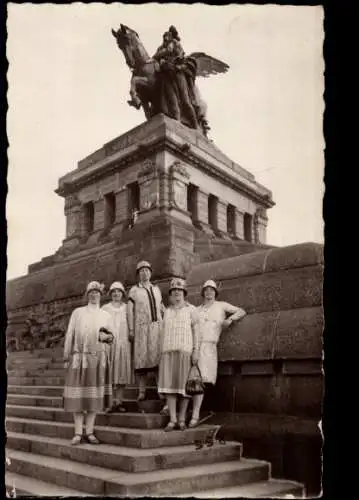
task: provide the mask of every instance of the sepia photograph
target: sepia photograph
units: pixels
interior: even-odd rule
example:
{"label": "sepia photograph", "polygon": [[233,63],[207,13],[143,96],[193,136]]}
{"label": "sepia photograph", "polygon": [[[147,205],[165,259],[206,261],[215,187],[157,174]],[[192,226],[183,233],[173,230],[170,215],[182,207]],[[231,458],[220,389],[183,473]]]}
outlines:
{"label": "sepia photograph", "polygon": [[39,4],[8,2],[6,23],[8,172],[7,176],[6,367],[8,380],[5,414],[5,483],[7,497],[35,496],[67,497],[316,498],[322,495],[323,327],[324,223],[322,213],[324,186],[324,12],[322,6],[266,5],[146,4],[99,3]]}

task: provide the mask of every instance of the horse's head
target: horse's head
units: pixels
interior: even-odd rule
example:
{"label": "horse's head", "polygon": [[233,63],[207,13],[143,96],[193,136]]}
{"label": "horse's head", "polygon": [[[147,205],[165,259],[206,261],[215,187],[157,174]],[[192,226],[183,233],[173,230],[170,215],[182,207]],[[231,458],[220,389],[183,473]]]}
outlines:
{"label": "horse's head", "polygon": [[116,40],[118,46],[123,53],[127,64],[132,69],[139,65],[144,63],[149,57],[142,44],[136,31],[133,30],[126,25],[120,24],[120,28],[116,31],[112,29],[112,33]]}

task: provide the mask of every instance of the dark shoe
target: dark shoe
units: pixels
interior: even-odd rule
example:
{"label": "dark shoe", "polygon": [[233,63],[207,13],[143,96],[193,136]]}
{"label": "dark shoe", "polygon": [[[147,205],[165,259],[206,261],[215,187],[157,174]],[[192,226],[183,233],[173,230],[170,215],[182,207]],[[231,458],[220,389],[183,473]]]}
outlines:
{"label": "dark shoe", "polygon": [[141,393],[138,395],[137,402],[139,402],[144,401],[146,398],[146,393],[144,392],[145,393]]}
{"label": "dark shoe", "polygon": [[172,422],[170,421],[164,429],[165,432],[174,431],[176,428],[177,424],[176,422]]}
{"label": "dark shoe", "polygon": [[182,421],[178,423],[178,429],[182,431],[186,430],[187,427],[184,421]]}
{"label": "dark shoe", "polygon": [[114,413],[116,412],[118,404],[117,406],[117,404],[113,404],[111,407],[106,410],[106,412],[107,414]]}
{"label": "dark shoe", "polygon": [[100,444],[100,442],[93,433],[92,434],[86,435],[85,434],[85,439],[87,442],[87,443],[95,445]]}

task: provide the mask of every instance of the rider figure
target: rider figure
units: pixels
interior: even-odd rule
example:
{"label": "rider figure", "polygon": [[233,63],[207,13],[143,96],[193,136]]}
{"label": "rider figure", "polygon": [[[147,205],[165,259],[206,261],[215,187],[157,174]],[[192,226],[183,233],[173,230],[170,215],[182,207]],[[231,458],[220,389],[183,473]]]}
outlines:
{"label": "rider figure", "polygon": [[[159,64],[158,70],[174,72],[177,74],[182,71],[186,76],[187,88],[189,93],[189,97],[195,113],[192,116],[192,123],[194,124],[199,123],[205,135],[207,135],[209,128],[206,118],[201,112],[199,104],[199,96],[196,91],[194,83],[195,75],[193,75],[193,67],[191,68],[190,58],[186,58],[184,50],[180,42],[180,38],[176,28],[174,26],[170,26],[169,30],[163,34],[163,43],[157,50],[153,57]],[[187,107],[187,111],[191,116],[191,111]],[[175,119],[180,119],[180,116],[176,116]],[[180,114],[179,109],[176,114]],[[187,66],[189,62],[189,68]]]}
{"label": "rider figure", "polygon": [[153,58],[159,62],[161,67],[167,64],[175,63],[177,58],[184,58],[185,53],[181,45],[177,30],[174,26],[171,26],[168,31],[164,33],[163,37],[163,41],[162,45],[158,48]]}

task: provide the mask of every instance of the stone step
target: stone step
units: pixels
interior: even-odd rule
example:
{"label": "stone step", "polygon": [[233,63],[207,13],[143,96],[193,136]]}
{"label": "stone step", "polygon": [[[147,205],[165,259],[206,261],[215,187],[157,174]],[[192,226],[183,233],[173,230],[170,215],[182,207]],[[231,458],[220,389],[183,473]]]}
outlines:
{"label": "stone step", "polygon": [[14,450],[8,450],[8,456],[11,461],[8,471],[37,478],[43,481],[50,481],[59,486],[64,486],[99,495],[124,495],[128,496],[139,495],[172,495],[193,491],[194,487],[200,490],[251,483],[269,479],[269,464],[263,461],[244,459],[205,465],[194,465],[187,467],[147,472],[136,473],[122,472],[74,462],[66,459],[52,458],[37,454]]}
{"label": "stone step", "polygon": [[[28,496],[32,496],[36,497],[40,496],[59,497],[77,496],[81,497],[85,496],[85,492],[83,492],[73,489],[59,486],[36,479],[11,472],[6,472],[5,477],[5,483],[7,491],[11,491],[14,486],[16,497]],[[95,496],[87,493],[86,496]]]}
{"label": "stone step", "polygon": [[[11,384],[9,380],[8,385],[8,394],[22,394],[31,395],[46,396],[63,397],[63,385],[57,385],[53,386],[45,384],[43,386],[41,383],[32,385]],[[129,400],[133,400],[137,398],[138,392],[138,388],[133,386],[125,387],[124,397]],[[148,400],[158,400],[158,394],[156,388],[148,388],[146,394]]]}
{"label": "stone step", "polygon": [[63,386],[28,386],[13,384],[9,383],[7,391],[8,391],[8,395],[11,394],[24,394],[40,396],[57,397],[62,397],[63,393]]}
{"label": "stone step", "polygon": [[212,448],[205,447],[197,451],[193,445],[164,447],[156,449],[141,449],[102,444],[95,446],[88,444],[83,444],[73,447],[68,440],[9,432],[7,436],[7,448],[65,459],[96,466],[129,472],[145,472],[201,464],[239,460],[241,456],[241,444],[234,442],[223,444],[216,442]]}
{"label": "stone step", "polygon": [[54,348],[48,348],[36,349],[32,351],[27,350],[25,351],[15,351],[7,353],[8,359],[15,359],[32,358],[32,359],[36,358],[40,358],[47,357],[52,358],[61,357],[63,354],[63,347],[56,347]]}
{"label": "stone step", "polygon": [[48,378],[59,377],[64,377],[65,372],[63,368],[58,368],[54,369],[46,367],[44,368],[30,368],[22,368],[7,370],[8,377],[44,377]]}
{"label": "stone step", "polygon": [[[305,498],[304,493],[304,488],[302,484],[291,481],[279,480],[270,478],[268,481],[261,481],[240,486],[235,486],[213,490],[191,492],[189,496],[196,498],[271,498]],[[188,493],[176,495],[180,498],[183,497],[188,497]]]}
{"label": "stone step", "polygon": [[[7,394],[7,405],[20,405],[42,407],[49,407],[62,408],[63,402],[62,397],[58,396],[42,396],[36,395],[14,394]],[[146,413],[159,413],[162,408],[163,404],[160,400],[147,400],[139,403],[134,399],[127,399],[123,402],[128,412],[134,412],[143,411]]]}
{"label": "stone step", "polygon": [[36,367],[40,367],[48,365],[52,363],[52,358],[24,358],[22,359],[7,359],[6,363],[8,367],[29,367],[27,366]]}
{"label": "stone step", "polygon": [[[157,448],[173,446],[194,445],[194,440],[204,440],[210,431],[219,427],[215,425],[206,425],[204,424],[194,429],[188,429],[185,431],[165,432],[161,429],[136,429],[95,425],[95,431],[97,436],[102,443],[112,445],[146,449],[151,448]],[[69,440],[74,436],[74,427],[72,423],[43,421],[35,419],[12,417],[6,416],[6,431],[10,432],[30,434],[39,436],[50,437],[56,437]]]}
{"label": "stone step", "polygon": [[[154,413],[121,413],[107,414],[101,411],[96,418],[96,424],[101,426],[124,427],[142,429],[148,429],[163,428],[168,421],[168,417]],[[52,421],[57,422],[73,422],[73,413],[65,412],[62,408],[15,405],[8,404],[6,407],[6,416]]]}
{"label": "stone step", "polygon": [[40,377],[42,376],[34,377],[27,377],[25,376],[21,377],[17,377],[10,376],[8,379],[8,385],[21,385],[25,386],[32,385],[58,386],[63,387],[64,383],[64,376],[58,377]]}

